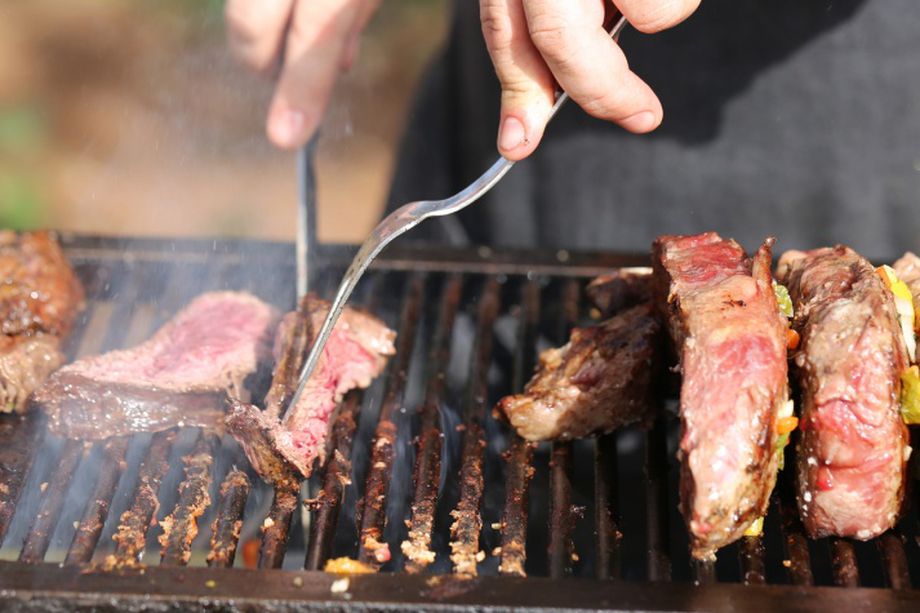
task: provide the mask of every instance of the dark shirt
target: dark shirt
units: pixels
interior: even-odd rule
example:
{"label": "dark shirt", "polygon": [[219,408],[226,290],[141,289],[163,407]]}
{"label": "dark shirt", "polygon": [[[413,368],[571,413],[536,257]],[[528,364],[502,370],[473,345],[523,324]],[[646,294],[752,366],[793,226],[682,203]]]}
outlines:
{"label": "dark shirt", "polygon": [[[693,233],[711,229],[735,238],[752,251],[766,235],[777,235],[779,250],[846,243],[873,259],[891,259],[906,249],[920,250],[920,5],[913,0],[706,0],[687,22],[667,32],[647,36],[628,29],[620,40],[634,70],[658,92],[665,110],[665,121],[655,133],[639,137],[592,118],[571,103],[554,121],[535,155],[519,165],[484,199],[453,219],[426,223],[413,236],[452,242],[516,246],[646,251],[654,237],[663,233]],[[457,1],[449,43],[422,85],[407,130],[391,194],[391,204],[450,195],[468,184],[496,159],[499,88],[480,33],[477,2]]]}

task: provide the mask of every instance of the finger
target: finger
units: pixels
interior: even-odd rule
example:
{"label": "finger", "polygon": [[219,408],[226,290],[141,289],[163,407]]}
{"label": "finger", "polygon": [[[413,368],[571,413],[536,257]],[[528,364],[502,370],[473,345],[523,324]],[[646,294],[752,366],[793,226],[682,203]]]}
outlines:
{"label": "finger", "polygon": [[555,82],[552,74],[530,38],[522,0],[480,0],[480,14],[484,38],[502,89],[498,144],[499,152],[508,159],[517,161],[530,155],[540,142],[554,99]]}
{"label": "finger", "polygon": [[652,89],[629,69],[627,60],[619,47],[603,28],[604,4],[593,0],[578,0],[562,3],[552,0],[523,0],[532,40],[561,86],[577,104],[592,116],[617,123],[631,132],[640,133],[651,131],[660,124],[663,114],[661,104]]}
{"label": "finger", "polygon": [[381,0],[363,0],[356,19],[355,19],[348,38],[341,62],[341,69],[347,71],[352,67],[357,58],[360,48],[361,35],[376,12],[380,4]]}
{"label": "finger", "polygon": [[295,149],[306,143],[317,128],[330,98],[339,70],[341,57],[356,13],[357,0],[301,0],[296,3],[286,43],[284,64],[268,114],[267,131],[270,140],[280,148]]}
{"label": "finger", "polygon": [[225,16],[228,40],[232,51],[244,64],[257,71],[267,71],[277,65],[283,40],[294,4],[294,0],[227,0],[225,7]]}
{"label": "finger", "polygon": [[657,32],[675,26],[691,15],[699,6],[701,0],[614,0],[615,4],[633,27],[643,32],[650,33]]}

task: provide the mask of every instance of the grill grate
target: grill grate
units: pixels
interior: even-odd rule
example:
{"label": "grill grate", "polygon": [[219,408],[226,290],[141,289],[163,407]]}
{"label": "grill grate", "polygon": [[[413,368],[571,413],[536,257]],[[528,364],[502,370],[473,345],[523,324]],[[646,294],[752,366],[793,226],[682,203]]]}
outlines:
{"label": "grill grate", "polygon": [[[0,419],[0,560],[0,598],[31,605],[117,592],[130,602],[148,592],[176,598],[294,598],[274,568],[320,570],[330,557],[353,556],[383,570],[381,577],[363,579],[367,598],[395,602],[557,605],[611,608],[631,606],[687,608],[731,602],[740,583],[751,587],[752,604],[761,585],[890,587],[900,592],[854,590],[869,602],[916,603],[920,574],[917,513],[910,511],[897,530],[867,544],[838,539],[806,540],[796,515],[789,469],[782,474],[762,538],[749,537],[721,551],[715,564],[691,563],[686,552],[686,535],[677,511],[676,430],[670,381],[661,383],[660,416],[647,432],[634,427],[593,440],[536,445],[522,441],[490,413],[497,398],[523,388],[543,347],[563,342],[572,327],[589,319],[582,288],[590,278],[612,266],[637,263],[634,257],[408,251],[386,256],[363,286],[359,299],[398,331],[397,351],[385,376],[366,391],[348,395],[333,424],[326,463],[309,483],[270,488],[254,477],[233,440],[193,428],[116,438],[93,445],[57,440],[45,433],[39,417]],[[73,358],[140,342],[196,294],[211,289],[245,289],[285,309],[294,305],[291,249],[267,244],[133,241],[75,238],[65,244],[88,291],[88,307],[66,349]],[[320,288],[327,295],[347,259],[333,256]],[[203,581],[191,586],[168,585],[172,567]],[[486,578],[442,585],[431,576],[475,573]],[[135,569],[139,561],[150,566],[143,575],[121,572],[82,573],[86,568]],[[228,578],[228,574],[275,586],[261,594]],[[834,601],[829,592],[814,587],[814,607]],[[329,585],[325,575],[306,575],[310,588]],[[546,595],[543,600],[523,594],[519,580]],[[572,591],[557,579],[583,577]],[[596,599],[619,590],[622,601]],[[647,582],[674,582],[663,591]],[[221,579],[223,587],[215,590],[207,576]],[[41,562],[63,561],[61,569]]]}

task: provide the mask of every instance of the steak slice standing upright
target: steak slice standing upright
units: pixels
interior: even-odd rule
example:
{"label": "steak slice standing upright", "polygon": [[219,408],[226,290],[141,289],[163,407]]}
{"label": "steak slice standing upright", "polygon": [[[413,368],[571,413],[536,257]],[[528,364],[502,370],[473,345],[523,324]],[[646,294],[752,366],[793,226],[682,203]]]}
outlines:
{"label": "steak slice standing upright", "polygon": [[680,404],[681,509],[688,526],[692,555],[700,560],[712,557],[715,551],[741,537],[752,522],[765,514],[775,481],[778,463],[776,422],[781,408],[788,402],[786,344],[787,324],[777,304],[770,271],[772,239],[767,239],[751,261],[738,243],[710,233],[693,236],[661,236],[655,241],[653,259],[657,302],[666,312],[673,341],[679,354],[682,377]]}
{"label": "steak slice standing upright", "polygon": [[250,294],[239,292],[212,292],[200,295],[143,343],[131,349],[114,351],[79,360],[58,370],[34,395],[34,401],[48,414],[50,431],[68,438],[95,440],[142,431],[152,432],[179,426],[223,427],[224,414],[231,400],[249,399],[245,380],[271,357],[271,338],[278,320],[275,309]]}
{"label": "steak slice standing upright", "polygon": [[277,483],[291,479],[298,474],[309,478],[316,460],[323,461],[326,451],[326,440],[332,414],[347,392],[353,389],[367,387],[383,371],[389,356],[395,353],[395,333],[374,316],[356,309],[345,308],[334,328],[305,390],[296,406],[287,407],[298,384],[298,377],[314,339],[324,320],[330,304],[309,293],[302,299],[299,310],[286,314],[278,330],[275,345],[276,365],[264,412],[251,404],[237,403],[227,418],[228,429],[240,443],[255,470],[267,481]]}
{"label": "steak slice standing upright", "polygon": [[648,418],[653,407],[650,396],[652,378],[657,375],[660,352],[659,343],[661,328],[649,302],[628,310],[594,326],[575,328],[565,346],[544,351],[541,355],[538,371],[521,394],[505,397],[498,405],[521,437],[531,441],[552,440],[569,440],[594,434],[610,432],[617,428]]}
{"label": "steak slice standing upright", "polygon": [[794,360],[802,395],[800,428],[802,433],[797,445],[798,502],[801,519],[810,537],[834,535],[865,540],[875,537],[894,525],[901,509],[907,457],[909,453],[907,431],[900,416],[900,375],[909,362],[892,295],[869,262],[847,246],[839,246],[806,252],[790,251],[781,257],[777,275],[787,285],[795,306],[794,325],[802,340]]}

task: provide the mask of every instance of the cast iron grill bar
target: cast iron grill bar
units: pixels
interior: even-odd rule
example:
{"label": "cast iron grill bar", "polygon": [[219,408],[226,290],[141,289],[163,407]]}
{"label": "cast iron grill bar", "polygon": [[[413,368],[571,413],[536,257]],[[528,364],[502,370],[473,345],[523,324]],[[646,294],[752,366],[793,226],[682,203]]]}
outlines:
{"label": "cast iron grill bar", "polygon": [[23,417],[4,417],[0,422],[0,546],[2,546],[23,490],[37,449],[42,439],[40,426],[44,421],[33,411],[30,415]]}
{"label": "cast iron grill bar", "polygon": [[413,474],[414,491],[407,539],[400,546],[406,558],[405,570],[410,573],[422,572],[435,558],[435,552],[430,548],[434,525],[440,472],[443,437],[439,424],[440,408],[445,389],[446,370],[450,356],[452,331],[461,296],[463,281],[461,276],[451,275],[445,284],[441,298],[439,318],[428,361],[429,368],[428,381],[425,398],[420,413],[420,432]]}
{"label": "cast iron grill bar", "polygon": [[[647,534],[649,552],[647,572],[649,581],[671,581],[671,568],[668,519],[669,513],[668,479],[667,472],[668,465],[667,450],[666,416],[660,415],[655,419],[654,426],[646,433],[646,449],[645,466],[647,477],[646,486]],[[704,583],[707,579],[706,569],[695,568],[695,580]]]}
{"label": "cast iron grill bar", "polygon": [[904,546],[903,537],[893,532],[888,532],[877,539],[877,545],[884,563],[884,569],[888,584],[891,588],[896,590],[911,589],[911,582],[908,562]]}
{"label": "cast iron grill bar", "polygon": [[[808,542],[805,538],[795,505],[795,495],[792,491],[791,478],[781,474],[776,489],[779,490],[776,502],[781,520],[786,552],[786,559],[783,563],[790,582],[794,585],[802,585],[809,586],[814,585],[815,580],[811,570],[811,556],[808,551]],[[790,454],[786,453],[786,466],[791,466]],[[794,502],[789,502],[790,497]]]}
{"label": "cast iron grill bar", "polygon": [[[555,579],[562,578],[571,568],[574,546],[572,539],[572,534],[577,518],[572,506],[571,480],[573,444],[569,441],[553,443],[550,465],[550,490],[551,494],[550,507],[548,558],[550,577]],[[570,331],[578,323],[580,303],[581,283],[579,279],[569,279],[564,284],[562,292],[562,319],[556,344],[561,345],[566,342]]]}
{"label": "cast iron grill bar", "polygon": [[173,429],[154,434],[146,455],[140,467],[134,490],[131,496],[132,506],[121,515],[116,533],[112,537],[116,544],[114,553],[106,558],[104,567],[113,569],[134,566],[139,562],[145,548],[147,531],[159,506],[158,497],[159,487],[169,468],[169,456],[177,431]]}
{"label": "cast iron grill bar", "polygon": [[[501,525],[502,533],[501,556],[499,571],[502,575],[525,576],[529,484],[535,474],[531,464],[533,456],[534,444],[524,440],[512,431],[509,435],[511,441],[510,448],[506,453],[505,502]],[[540,286],[535,280],[529,280],[524,284],[519,320],[518,339],[515,352],[512,379],[512,393],[523,391],[524,383],[533,371],[540,314]]]}
{"label": "cast iron grill bar", "polygon": [[478,322],[464,408],[463,437],[461,468],[459,476],[460,496],[456,508],[450,513],[454,520],[450,529],[451,560],[455,574],[476,575],[482,525],[481,505],[485,487],[483,469],[484,451],[486,444],[483,424],[488,408],[488,373],[492,358],[493,326],[500,308],[499,282],[491,276],[486,282],[479,300]]}
{"label": "cast iron grill bar", "polygon": [[102,461],[99,467],[99,475],[90,498],[75,532],[64,562],[69,565],[84,564],[90,562],[102,532],[120,478],[126,466],[126,455],[132,436],[126,435],[107,439],[102,445]]}
{"label": "cast iron grill bar", "polygon": [[361,404],[362,393],[350,393],[346,398],[331,427],[330,446],[333,451],[328,454],[324,468],[322,489],[314,500],[305,502],[314,513],[310,528],[310,538],[304,567],[308,570],[320,570],[331,554],[333,538],[335,531],[346,485],[349,483],[351,468],[350,458],[353,439]]}
{"label": "cast iron grill bar", "polygon": [[207,558],[207,564],[211,567],[224,568],[233,566],[242,528],[245,505],[251,488],[250,480],[245,471],[237,467],[238,462],[234,462],[220,486],[218,503],[216,509],[216,515],[211,525],[211,534],[209,552]]}
{"label": "cast iron grill bar", "polygon": [[766,583],[766,572],[764,560],[764,551],[763,536],[744,536],[739,542],[739,554],[742,571],[742,580],[745,585],[762,585]]}
{"label": "cast iron grill bar", "polygon": [[258,567],[262,569],[272,569],[281,568],[286,550],[288,536],[293,517],[298,505],[299,494],[301,485],[299,480],[291,480],[274,485],[273,501],[269,513],[263,521],[261,528],[262,534]]}
{"label": "cast iron grill bar", "polygon": [[356,523],[359,527],[359,542],[358,559],[364,563],[379,566],[378,556],[385,558],[383,536],[386,518],[386,504],[394,460],[394,448],[397,437],[397,427],[393,415],[402,408],[409,367],[415,341],[425,279],[422,274],[412,275],[404,297],[397,339],[397,351],[387,376],[386,387],[371,448],[363,502],[358,505]]}
{"label": "cast iron grill bar", "polygon": [[212,480],[212,466],[215,454],[220,449],[220,442],[214,431],[202,430],[191,453],[182,458],[184,469],[184,478],[178,487],[178,498],[173,512],[159,523],[163,531],[159,538],[161,549],[161,566],[186,566],[191,558],[191,546],[199,531],[198,520],[205,512],[211,503],[209,491]]}
{"label": "cast iron grill bar", "polygon": [[66,440],[53,468],[50,480],[41,484],[42,494],[39,508],[29,530],[18,560],[25,563],[38,563],[43,561],[59,518],[73,474],[83,458],[91,448],[90,444],[75,440]]}
{"label": "cast iron grill bar", "polygon": [[838,538],[832,538],[830,544],[831,558],[834,581],[835,584],[842,587],[858,587],[860,580],[855,550],[853,546],[849,541]]}
{"label": "cast iron grill bar", "polygon": [[603,580],[619,576],[620,562],[620,553],[619,548],[621,537],[616,517],[617,510],[619,505],[617,491],[618,458],[615,433],[597,437],[595,444],[594,469],[596,555],[596,578]]}

